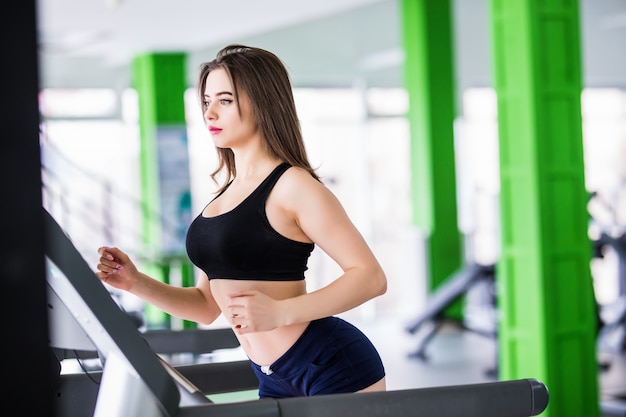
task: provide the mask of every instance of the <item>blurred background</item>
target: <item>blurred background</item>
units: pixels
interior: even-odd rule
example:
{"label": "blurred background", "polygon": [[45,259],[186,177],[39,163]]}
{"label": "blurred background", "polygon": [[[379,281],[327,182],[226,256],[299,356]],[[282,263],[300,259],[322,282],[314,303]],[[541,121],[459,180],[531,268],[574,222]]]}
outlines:
{"label": "blurred background", "polygon": [[[414,215],[423,208],[415,193],[416,167],[409,116],[409,93],[407,88],[402,6],[411,1],[367,0],[265,1],[160,0],[38,0],[37,7],[39,74],[40,136],[44,206],[54,215],[87,261],[95,267],[99,245],[117,245],[133,255],[141,267],[174,284],[192,285],[195,277],[181,246],[188,221],[200,212],[216,190],[209,176],[215,166],[215,150],[202,122],[195,89],[199,64],[211,60],[224,45],[238,43],[265,48],[277,54],[289,68],[309,158],[327,185],[337,195],[383,265],[389,280],[389,292],[343,315],[364,328],[382,352],[392,389],[492,380],[497,377],[496,312],[493,280],[482,281],[487,287],[466,288],[465,323],[478,326],[478,339],[466,332],[443,329],[430,350],[430,361],[414,361],[423,353],[408,325],[420,328],[420,318],[432,297],[428,234]],[[575,345],[567,336],[585,327],[576,321],[579,305],[586,306],[583,291],[571,290],[548,273],[556,298],[545,301],[538,292],[516,292],[514,298],[531,312],[544,308],[546,332],[537,331],[538,346],[554,348],[550,357],[538,355],[514,370],[533,373],[536,363],[557,375],[550,381],[557,390],[572,380],[595,402],[587,377],[601,368],[601,395],[621,399],[621,414],[626,394],[624,355],[626,348],[626,100],[626,3],[622,0],[580,0],[579,4],[582,87],[581,103],[585,187],[589,195],[589,237],[595,251],[590,265],[596,306],[605,325],[597,338],[598,353],[616,353],[621,362],[585,361],[585,344]],[[462,265],[495,265],[501,257],[499,191],[498,109],[494,87],[490,9],[503,2],[483,0],[451,0],[450,4],[454,104],[453,157],[439,173],[454,172],[457,211],[444,220],[461,234]],[[144,327],[177,329],[192,325],[164,318],[129,295],[112,293],[126,310],[142,313]],[[309,290],[325,285],[340,274],[335,264],[316,248],[306,271]],[[145,102],[151,108],[171,104],[182,109],[171,126],[159,119],[146,123]],[[145,91],[159,93],[178,83],[183,85],[180,104],[145,96]],[[160,62],[184,63],[180,82],[167,77],[168,71]],[[446,51],[448,40],[423,37],[423,43]],[[554,135],[555,149],[567,148],[567,130]],[[580,394],[567,392],[553,404],[568,402]],[[565,198],[563,214],[568,217],[576,208]],[[544,7],[571,6],[571,2],[543,2]],[[557,51],[556,62],[568,62],[566,51]],[[591,371],[579,379],[570,377],[579,369]],[[450,251],[450,264],[458,264],[456,251]],[[553,369],[561,360],[573,369]],[[520,1],[505,4],[537,4],[541,2]],[[519,352],[533,351],[521,342]],[[550,328],[552,318],[565,321]],[[442,34],[430,27],[426,34]],[[167,75],[151,81],[151,74]],[[518,289],[526,289],[523,275]],[[151,140],[145,129],[156,131]],[[470,323],[474,317],[487,323]],[[209,327],[225,326],[221,320]]]}
{"label": "blurred background", "polygon": [[[404,86],[400,12],[397,1],[357,0],[328,0],[302,3],[282,0],[220,2],[199,0],[176,2],[164,0],[39,0],[38,7],[44,194],[45,205],[58,218],[88,260],[95,266],[97,246],[115,244],[144,259],[157,249],[145,246],[140,174],[141,158],[138,98],[133,82],[133,59],[140,54],[178,52],[185,54],[187,91],[184,98],[192,215],[198,214],[216,188],[208,176],[216,162],[210,136],[204,129],[194,89],[199,63],[212,59],[221,47],[232,42],[268,48],[282,59],[290,71],[309,156],[323,178],[340,200],[374,249],[390,279],[389,293],[351,313],[362,319],[383,315],[410,317],[422,309],[427,286],[422,256],[423,232],[412,224],[411,213],[408,100]],[[499,257],[497,113],[495,94],[492,85],[488,5],[486,0],[457,0],[452,2],[457,116],[455,126],[458,220],[459,229],[464,235],[472,260],[490,265]],[[626,93],[626,54],[622,53],[626,34],[626,2],[615,0],[585,0],[580,2],[584,87],[582,98],[586,181],[588,190],[601,193],[604,204],[597,213],[613,225],[625,225]],[[316,250],[308,274],[309,286],[315,287],[337,277],[338,269]],[[148,208],[166,233],[178,233],[180,226],[157,208]],[[599,280],[598,295],[608,301],[615,294],[614,279]],[[605,261],[597,272],[598,278],[607,268]]]}

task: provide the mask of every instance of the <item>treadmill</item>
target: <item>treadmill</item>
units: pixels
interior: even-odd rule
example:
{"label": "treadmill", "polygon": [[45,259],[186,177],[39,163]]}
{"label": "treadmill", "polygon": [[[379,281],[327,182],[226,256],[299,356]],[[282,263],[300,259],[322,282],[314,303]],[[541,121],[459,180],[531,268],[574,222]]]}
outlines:
{"label": "treadmill", "polygon": [[[46,240],[45,252],[49,267],[47,279],[49,295],[49,308],[66,316],[70,324],[64,331],[77,333],[86,350],[95,349],[103,364],[103,368],[93,408],[93,417],[343,417],[353,415],[364,417],[384,416],[491,417],[522,417],[538,415],[546,409],[549,399],[547,387],[538,379],[526,379],[463,385],[353,394],[341,394],[273,399],[258,399],[226,403],[214,403],[207,397],[206,392],[181,372],[180,368],[172,366],[153,351],[129,317],[121,310],[52,216],[43,208]],[[227,368],[222,367],[223,375],[214,374],[216,385],[229,374]],[[55,340],[57,329],[52,329],[51,340]],[[205,371],[212,365],[229,365],[216,363],[206,365]]]}

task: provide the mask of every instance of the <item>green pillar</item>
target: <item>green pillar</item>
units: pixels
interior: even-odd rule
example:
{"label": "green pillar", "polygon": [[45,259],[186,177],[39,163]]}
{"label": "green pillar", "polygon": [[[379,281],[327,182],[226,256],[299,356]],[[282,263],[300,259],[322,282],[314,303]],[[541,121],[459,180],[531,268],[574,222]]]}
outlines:
{"label": "green pillar", "polygon": [[599,411],[597,367],[595,352],[595,320],[593,291],[590,270],[590,244],[587,234],[588,216],[586,211],[587,193],[585,189],[580,98],[582,85],[578,2],[557,0],[491,0],[493,53],[495,84],[498,100],[498,112],[500,159],[502,252],[498,267],[500,379],[512,379],[528,377],[541,379],[550,390],[551,400],[545,415],[558,416],[597,416]]}
{"label": "green pillar", "polygon": [[[458,226],[454,142],[454,121],[456,113],[451,13],[450,0],[402,0],[403,37],[405,56],[405,84],[409,97],[409,121],[410,125],[413,223],[428,236],[425,244],[430,289],[435,288],[461,267],[462,261],[462,245]],[[460,309],[458,304],[449,314],[460,318]]]}
{"label": "green pillar", "polygon": [[[136,57],[133,64],[134,76],[134,85],[138,93],[141,154],[140,170],[141,184],[143,244],[145,248],[146,272],[164,282],[168,282],[172,271],[172,263],[179,265],[181,280],[177,285],[193,285],[193,270],[189,265],[185,254],[184,237],[190,218],[191,203],[189,165],[184,100],[186,85],[185,53],[150,53]],[[170,328],[170,317],[149,304],[145,309],[148,328]],[[184,327],[190,327],[190,323],[185,323]]]}

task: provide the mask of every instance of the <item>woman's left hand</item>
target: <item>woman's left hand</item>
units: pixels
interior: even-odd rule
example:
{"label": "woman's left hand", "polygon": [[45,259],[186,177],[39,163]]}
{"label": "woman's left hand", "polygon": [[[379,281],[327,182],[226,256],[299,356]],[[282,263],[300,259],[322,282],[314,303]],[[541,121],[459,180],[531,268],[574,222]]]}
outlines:
{"label": "woman's left hand", "polygon": [[279,307],[280,301],[273,299],[258,291],[245,291],[243,292],[229,295],[230,301],[228,308],[228,318],[234,330],[239,334],[269,331],[281,326],[280,321]]}

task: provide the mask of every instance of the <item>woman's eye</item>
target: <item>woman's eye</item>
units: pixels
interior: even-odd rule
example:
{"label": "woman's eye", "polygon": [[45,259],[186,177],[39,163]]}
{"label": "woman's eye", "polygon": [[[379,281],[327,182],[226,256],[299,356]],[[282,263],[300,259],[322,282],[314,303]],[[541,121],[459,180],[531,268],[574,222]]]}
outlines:
{"label": "woman's eye", "polygon": [[[227,105],[233,102],[233,100],[231,99],[227,99],[223,98],[225,99],[220,99],[218,100],[219,104],[223,105]],[[212,102],[209,100],[206,100],[202,101],[202,103],[203,108],[208,108],[211,104]]]}

